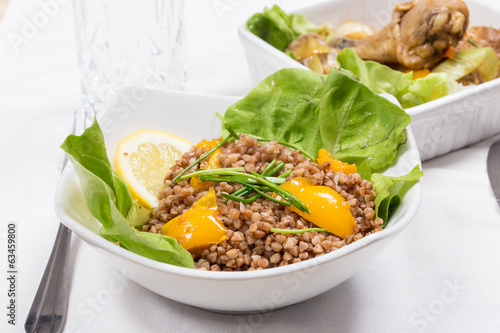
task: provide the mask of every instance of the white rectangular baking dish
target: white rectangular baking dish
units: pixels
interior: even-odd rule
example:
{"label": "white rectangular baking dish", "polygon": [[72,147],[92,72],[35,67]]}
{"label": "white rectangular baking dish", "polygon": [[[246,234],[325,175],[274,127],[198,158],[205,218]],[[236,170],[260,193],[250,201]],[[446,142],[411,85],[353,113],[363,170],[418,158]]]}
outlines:
{"label": "white rectangular baking dish", "polygon": [[[425,104],[410,108],[406,110],[413,118],[412,127],[419,149],[422,160],[427,160],[488,138],[500,132],[500,110],[496,110],[500,104],[500,78],[477,86],[470,86],[459,92]],[[293,12],[302,14],[313,22],[319,25],[329,21],[334,27],[343,22],[350,19],[368,24],[377,28],[381,28],[389,22],[394,5],[405,1],[363,0],[337,0],[304,7]],[[281,52],[247,30],[245,23],[239,29],[240,38],[245,50],[253,83],[257,84],[269,75],[282,68],[307,68]],[[487,5],[481,2],[465,0],[470,12],[470,26],[479,25],[497,27],[500,20],[500,2]]]}

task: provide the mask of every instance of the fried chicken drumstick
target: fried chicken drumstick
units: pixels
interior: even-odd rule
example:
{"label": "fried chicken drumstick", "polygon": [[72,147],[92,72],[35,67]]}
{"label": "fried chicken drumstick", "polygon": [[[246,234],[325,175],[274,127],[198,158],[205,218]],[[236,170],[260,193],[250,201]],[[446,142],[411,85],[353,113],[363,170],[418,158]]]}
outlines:
{"label": "fried chicken drumstick", "polygon": [[[423,69],[432,67],[442,60],[449,47],[454,48],[462,38],[468,26],[469,18],[468,8],[462,0],[415,0],[402,4],[396,5],[392,15],[392,21],[381,30],[377,32],[370,37],[355,41],[352,47],[361,58],[367,60],[372,60],[383,63],[398,63],[410,69]],[[334,43],[333,47],[340,47]]]}

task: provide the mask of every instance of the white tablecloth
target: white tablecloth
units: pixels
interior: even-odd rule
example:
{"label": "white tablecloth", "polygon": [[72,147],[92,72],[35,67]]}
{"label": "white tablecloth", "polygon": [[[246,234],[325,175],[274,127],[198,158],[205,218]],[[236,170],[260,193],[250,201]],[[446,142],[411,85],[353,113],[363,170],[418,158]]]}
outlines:
{"label": "white tablecloth", "polygon": [[[500,211],[489,185],[486,169],[487,151],[494,138],[424,163],[424,194],[420,209],[412,224],[380,255],[355,276],[332,290],[311,300],[279,311],[261,315],[223,315],[204,311],[163,298],[130,281],[108,265],[96,252],[75,235],[72,240],[70,259],[72,279],[66,332],[433,332],[500,332]],[[0,261],[3,275],[0,279],[0,332],[21,332],[52,247],[58,225],[53,209],[53,199],[64,153],[58,148],[71,128],[73,111],[80,106],[80,91],[74,40],[72,8],[69,1],[58,0],[59,5],[50,18],[27,38],[19,40],[24,25],[42,10],[41,4],[57,1],[11,0],[0,29],[0,185]],[[252,88],[244,54],[235,30],[249,16],[271,1],[193,1],[186,2],[189,65],[189,90],[195,92],[242,96]],[[17,223],[18,271],[15,326],[7,324],[7,225],[10,221]],[[300,5],[300,1],[278,1],[286,10]]]}

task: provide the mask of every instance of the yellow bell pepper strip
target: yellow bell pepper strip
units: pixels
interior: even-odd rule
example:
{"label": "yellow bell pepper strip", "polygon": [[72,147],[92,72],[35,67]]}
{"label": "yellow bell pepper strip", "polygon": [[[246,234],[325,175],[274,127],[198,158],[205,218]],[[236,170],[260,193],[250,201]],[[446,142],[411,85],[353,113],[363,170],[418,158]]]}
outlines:
{"label": "yellow bell pepper strip", "polygon": [[207,194],[194,203],[185,213],[172,219],[161,228],[164,235],[172,237],[178,241],[180,245],[192,254],[196,255],[201,251],[211,245],[216,244],[228,239],[227,234],[227,230],[224,224],[216,217],[219,213],[216,202],[216,197],[214,189],[210,188]]}
{"label": "yellow bell pepper strip", "polygon": [[423,69],[421,70],[414,70],[412,75],[412,79],[415,80],[421,78],[425,78],[429,73],[430,75],[430,70],[428,69]]}
{"label": "yellow bell pepper strip", "polygon": [[219,143],[221,142],[221,139],[213,139],[209,141],[205,139],[204,139],[198,143],[195,147],[196,148],[201,148],[205,151],[208,151],[213,148]]}
{"label": "yellow bell pepper strip", "polygon": [[345,174],[349,174],[356,173],[357,169],[355,164],[351,164],[345,163],[336,159],[327,151],[323,148],[321,148],[318,152],[318,157],[316,161],[318,164],[322,164],[328,162],[330,163],[328,168],[333,172],[343,171]]}
{"label": "yellow bell pepper strip", "polygon": [[339,193],[328,187],[315,185],[310,181],[302,177],[296,177],[286,182],[280,186],[294,195],[308,207],[310,214],[301,211],[292,205],[290,209],[305,219],[326,230],[342,238],[354,233],[355,220],[350,211],[350,206],[342,197]]}
{"label": "yellow bell pepper strip", "polygon": [[[201,181],[199,177],[192,177],[190,180],[190,185],[196,190],[205,190],[212,186],[216,185],[216,181]],[[208,169],[217,169],[221,167],[220,163],[218,159],[218,156],[222,149],[219,148],[213,152],[210,156],[208,163]],[[205,151],[208,151],[215,147],[221,140],[219,139],[214,139],[210,141],[204,139],[194,147],[196,148],[201,148]]]}
{"label": "yellow bell pepper strip", "polygon": [[453,45],[449,45],[449,46],[446,50],[444,54],[444,57],[451,59],[454,59],[456,52],[455,47]]}

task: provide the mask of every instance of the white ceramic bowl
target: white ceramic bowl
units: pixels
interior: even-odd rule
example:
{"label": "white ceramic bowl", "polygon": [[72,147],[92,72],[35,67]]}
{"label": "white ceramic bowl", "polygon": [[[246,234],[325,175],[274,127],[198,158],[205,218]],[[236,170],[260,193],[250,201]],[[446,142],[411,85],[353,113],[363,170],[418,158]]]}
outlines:
{"label": "white ceramic bowl", "polygon": [[[253,312],[281,308],[316,296],[338,285],[354,274],[384,249],[410,222],[417,211],[421,196],[421,184],[417,183],[407,194],[385,229],[326,255],[295,264],[266,270],[245,272],[213,272],[184,268],[158,262],[138,255],[121,248],[99,236],[99,224],[88,212],[75,170],[69,164],[58,185],[55,202],[56,213],[63,223],[92,246],[123,274],[150,290],[173,300],[213,311],[228,312]],[[217,97],[139,88],[129,88],[122,92],[118,103],[104,114],[100,121],[105,137],[107,150],[111,161],[118,142],[133,131],[146,128],[167,131],[181,136],[193,142],[206,138],[218,137],[220,133],[220,122],[215,115],[216,111],[224,113],[227,107],[238,99],[230,97]],[[398,164],[386,170],[386,174],[399,175],[405,174],[420,162],[414,138],[408,127],[408,141],[400,150]]]}
{"label": "white ceramic bowl", "polygon": [[[471,86],[462,91],[425,104],[410,108],[406,110],[413,118],[412,126],[422,160],[426,160],[449,152],[477,142],[500,133],[500,113],[497,109],[500,102],[500,78],[477,86]],[[305,7],[293,12],[302,14],[316,24],[331,22],[334,27],[349,19],[365,23],[380,29],[390,21],[394,4],[408,1],[362,0],[355,1],[349,0],[337,0]],[[261,82],[264,78],[282,68],[307,68],[282,52],[268,44],[247,30],[244,23],[239,29],[240,39],[245,49],[252,78],[255,84]],[[465,0],[470,12],[470,26],[479,25],[497,27],[500,20],[500,5],[495,3],[495,9],[475,1]]]}

